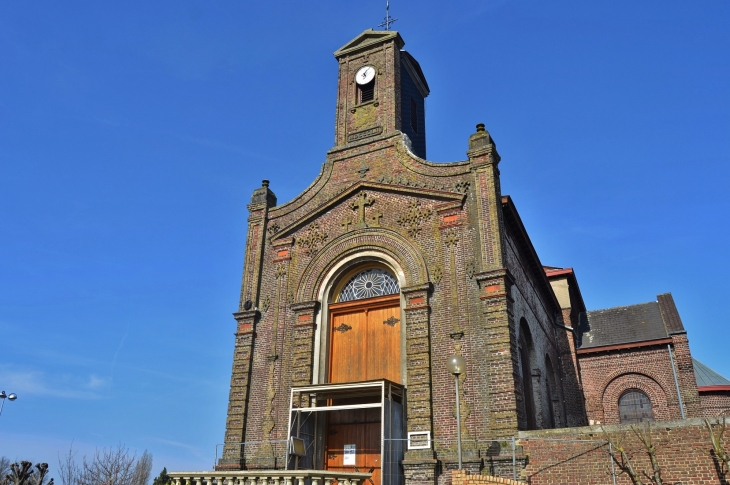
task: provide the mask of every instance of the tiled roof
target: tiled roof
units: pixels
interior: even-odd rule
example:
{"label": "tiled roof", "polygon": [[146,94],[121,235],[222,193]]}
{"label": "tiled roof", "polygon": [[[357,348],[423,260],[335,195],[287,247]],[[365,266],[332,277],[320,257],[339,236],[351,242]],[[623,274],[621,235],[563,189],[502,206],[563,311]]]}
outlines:
{"label": "tiled roof", "polygon": [[693,363],[696,381],[698,387],[715,386],[730,386],[730,381],[710,368],[693,358]]}
{"label": "tiled roof", "polygon": [[665,338],[669,336],[663,320],[658,301],[634,305],[587,312],[581,315],[581,323],[579,333],[579,348],[583,349],[588,348],[631,343]]}
{"label": "tiled roof", "polygon": [[657,299],[664,323],[667,330],[670,334],[684,332],[685,330],[673,299],[671,293],[665,293],[657,296]]}

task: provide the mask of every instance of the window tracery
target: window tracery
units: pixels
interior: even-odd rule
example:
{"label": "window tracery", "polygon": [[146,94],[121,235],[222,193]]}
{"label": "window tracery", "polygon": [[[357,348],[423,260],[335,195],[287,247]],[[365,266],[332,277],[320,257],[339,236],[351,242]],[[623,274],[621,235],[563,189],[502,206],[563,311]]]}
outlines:
{"label": "window tracery", "polygon": [[375,268],[371,268],[358,273],[354,276],[345,284],[340,293],[338,299],[339,302],[344,302],[394,294],[398,294],[400,290],[397,280],[389,273],[383,269]]}

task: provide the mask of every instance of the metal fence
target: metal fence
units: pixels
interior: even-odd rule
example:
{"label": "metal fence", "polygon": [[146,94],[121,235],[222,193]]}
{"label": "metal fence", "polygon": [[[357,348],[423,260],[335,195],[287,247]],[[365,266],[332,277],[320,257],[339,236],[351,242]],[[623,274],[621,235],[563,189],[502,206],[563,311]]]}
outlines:
{"label": "metal fence", "polygon": [[[489,473],[504,478],[511,478],[518,481],[524,478],[522,472],[526,465],[526,459],[522,444],[529,442],[544,442],[546,447],[559,443],[584,444],[591,448],[576,450],[572,456],[568,451],[565,456],[545,468],[558,466],[591,451],[603,449],[606,459],[607,478],[610,477],[612,485],[616,485],[616,472],[612,444],[606,440],[584,440],[552,438],[523,438],[513,437],[476,440],[462,439],[462,447],[466,463],[470,462],[470,455],[479,450],[479,461],[484,460],[484,467],[491,466]],[[287,460],[290,460],[288,440],[272,440],[219,444],[215,448],[215,464],[219,463],[219,457],[240,461],[240,465],[245,469],[249,461],[263,459],[275,465],[275,470],[293,469],[291,461],[287,467]],[[400,461],[402,457],[395,456],[391,453],[386,453],[381,464],[381,485],[402,485],[404,479]],[[439,453],[454,456],[457,439],[431,439],[431,447]],[[388,443],[387,449],[408,450],[408,438],[382,440]],[[372,470],[360,470],[353,466],[353,472],[369,472]],[[364,480],[361,485],[373,485],[371,480]],[[450,463],[447,468],[456,468]]]}

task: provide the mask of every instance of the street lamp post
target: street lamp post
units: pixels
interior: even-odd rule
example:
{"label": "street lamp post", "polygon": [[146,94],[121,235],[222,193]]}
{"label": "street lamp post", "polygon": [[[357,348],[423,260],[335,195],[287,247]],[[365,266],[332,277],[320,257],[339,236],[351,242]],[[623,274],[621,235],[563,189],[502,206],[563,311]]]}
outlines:
{"label": "street lamp post", "polygon": [[454,355],[447,362],[446,366],[449,372],[453,374],[455,378],[456,400],[457,433],[457,443],[458,465],[458,469],[462,470],[461,428],[460,404],[459,381],[459,375],[464,372],[466,365],[466,361],[462,356]]}
{"label": "street lamp post", "polygon": [[6,394],[6,392],[4,391],[0,391],[0,399],[2,399],[2,403],[0,405],[0,415],[1,415],[4,404],[6,398],[10,400],[11,401],[13,401],[17,399],[17,395],[14,393]]}

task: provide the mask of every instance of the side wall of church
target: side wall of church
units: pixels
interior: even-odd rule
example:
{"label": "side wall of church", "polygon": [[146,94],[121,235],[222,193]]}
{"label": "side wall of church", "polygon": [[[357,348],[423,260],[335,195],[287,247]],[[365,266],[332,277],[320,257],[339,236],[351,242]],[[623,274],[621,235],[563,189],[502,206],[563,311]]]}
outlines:
{"label": "side wall of church", "polygon": [[[505,244],[506,264],[515,281],[512,291],[514,321],[516,326],[516,338],[519,343],[524,326],[522,322],[526,322],[532,344],[529,367],[531,371],[531,376],[523,376],[519,365],[516,370],[517,393],[522,403],[520,407],[520,429],[527,429],[522,380],[526,378],[531,378],[535,416],[535,423],[538,428],[565,426],[567,421],[563,404],[562,386],[556,384],[561,382],[559,371],[560,355],[557,344],[554,321],[550,311],[536,288],[537,283],[527,267],[524,257],[519,251],[513,238],[508,236]],[[553,365],[548,369],[548,362]],[[552,412],[552,418],[548,415]]]}

